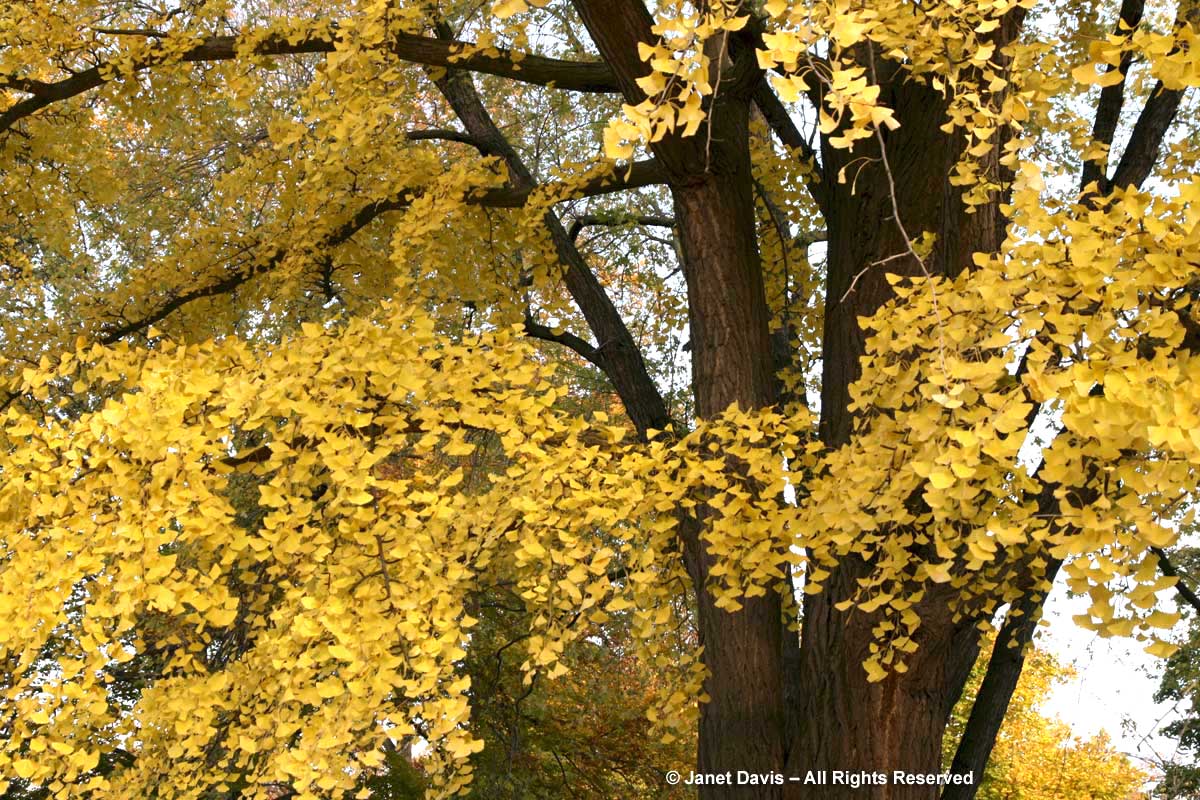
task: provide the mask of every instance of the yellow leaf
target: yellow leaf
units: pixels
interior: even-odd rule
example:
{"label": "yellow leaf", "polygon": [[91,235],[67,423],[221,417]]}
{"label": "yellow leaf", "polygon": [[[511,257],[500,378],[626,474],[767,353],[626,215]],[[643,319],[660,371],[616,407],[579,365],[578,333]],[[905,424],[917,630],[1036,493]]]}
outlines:
{"label": "yellow leaf", "polygon": [[1179,649],[1177,645],[1162,641],[1156,641],[1145,648],[1145,652],[1151,655],[1161,658],[1167,658],[1174,654]]}
{"label": "yellow leaf", "polygon": [[1072,70],[1072,76],[1077,82],[1089,85],[1097,85],[1103,87],[1111,86],[1121,82],[1125,76],[1117,69],[1108,70],[1098,75],[1096,71],[1097,64],[1090,62]]}
{"label": "yellow leaf", "polygon": [[498,19],[506,19],[516,14],[524,12],[528,10],[528,4],[523,0],[499,0],[492,6],[492,12]]}
{"label": "yellow leaf", "polygon": [[929,481],[934,488],[941,490],[947,489],[955,483],[955,477],[951,472],[942,467],[938,467],[929,473]]}
{"label": "yellow leaf", "polygon": [[867,674],[867,678],[869,682],[874,683],[880,682],[887,677],[887,673],[876,659],[868,659],[863,662],[863,666]]}

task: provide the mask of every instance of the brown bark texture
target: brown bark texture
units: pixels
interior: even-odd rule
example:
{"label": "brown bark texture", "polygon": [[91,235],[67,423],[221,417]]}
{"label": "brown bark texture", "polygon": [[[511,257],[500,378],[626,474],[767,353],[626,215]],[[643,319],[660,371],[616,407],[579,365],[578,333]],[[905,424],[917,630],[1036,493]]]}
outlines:
{"label": "brown bark texture", "polygon": [[[729,774],[734,784],[700,785],[700,798],[879,798],[883,800],[932,800],[940,794],[937,786],[803,784],[807,771],[939,773],[942,733],[978,649],[973,620],[952,620],[944,596],[932,591],[921,605],[920,647],[907,672],[870,685],[861,666],[872,640],[870,617],[841,613],[832,606],[848,596],[868,565],[851,560],[841,566],[823,593],[807,599],[799,641],[781,625],[782,597],[777,593],[750,600],[735,614],[716,608],[706,586],[713,560],[703,544],[703,510],[684,526],[683,550],[695,588],[710,699],[701,709],[698,774]],[[962,143],[940,130],[945,111],[942,99],[883,64],[879,78],[902,125],[885,139],[886,165],[878,143],[852,155],[825,147],[823,175],[833,177],[849,158],[870,157],[852,184],[826,180],[820,192],[829,233],[821,433],[826,445],[839,446],[851,438],[855,421],[845,408],[865,345],[858,318],[872,313],[893,296],[884,272],[953,275],[970,266],[972,252],[996,250],[1005,230],[997,205],[969,214],[947,178]],[[712,416],[735,402],[742,408],[767,408],[776,402],[768,315],[755,236],[753,183],[749,168],[748,121],[761,76],[743,64],[723,64],[725,76],[710,107],[710,131],[690,139],[667,139],[652,146],[672,192],[688,290],[695,404],[699,417]],[[576,7],[630,102],[640,98],[634,80],[646,70],[636,55],[636,41],[649,41],[649,18],[640,2],[577,0]],[[923,265],[901,256],[909,248],[902,232],[935,231],[938,243]],[[737,784],[738,772],[782,775],[784,783]],[[763,112],[779,120],[778,108]]]}

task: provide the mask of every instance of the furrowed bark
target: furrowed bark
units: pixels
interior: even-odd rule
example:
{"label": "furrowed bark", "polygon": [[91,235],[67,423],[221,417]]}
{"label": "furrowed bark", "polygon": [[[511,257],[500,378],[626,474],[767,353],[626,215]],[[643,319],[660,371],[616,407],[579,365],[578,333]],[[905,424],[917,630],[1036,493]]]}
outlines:
{"label": "furrowed bark", "polygon": [[[999,208],[1002,197],[971,214],[948,179],[963,144],[958,135],[942,131],[945,109],[942,95],[904,77],[903,70],[860,45],[858,57],[881,85],[881,101],[893,110],[901,125],[849,153],[822,142],[822,160],[827,176],[848,169],[855,178],[828,184],[828,257],[820,434],[826,446],[841,447],[854,437],[855,416],[848,410],[850,387],[859,376],[866,341],[857,319],[873,314],[894,296],[885,274],[953,277],[971,266],[974,252],[995,252],[1002,243],[1006,221]],[[820,593],[805,598],[799,674],[788,676],[799,683],[792,696],[787,774],[798,776],[817,769],[887,774],[887,782],[867,789],[827,785],[794,796],[838,800],[868,796],[882,800],[933,800],[940,790],[936,786],[904,785],[891,780],[891,772],[940,773],[941,742],[945,726],[978,651],[977,619],[955,619],[947,607],[953,591],[940,586],[927,587],[925,598],[913,607],[923,620],[916,636],[918,648],[909,658],[906,673],[894,673],[877,683],[868,683],[862,665],[875,638],[872,617],[859,612],[839,613],[834,605],[853,597],[859,581],[872,567],[853,556],[840,563]],[[937,235],[932,251],[918,263],[905,239],[929,232]],[[999,172],[1000,142],[982,166]],[[1013,36],[1021,20],[1011,17],[996,35]]]}
{"label": "furrowed bark", "polygon": [[[651,146],[656,160],[663,165],[673,200],[688,294],[694,395],[698,417],[711,418],[733,403],[746,410],[773,406],[775,395],[767,308],[756,238],[748,130],[755,71],[744,62],[724,65],[733,78],[719,87],[709,116],[711,128],[686,139],[671,135]],[[694,517],[682,519],[680,532],[687,566],[696,592],[700,636],[709,677],[704,688],[711,699],[701,707],[697,771],[706,773],[782,771],[784,750],[781,599],[777,592],[745,600],[742,609],[732,613],[716,607],[708,582],[715,560],[702,539],[705,516],[703,509]],[[605,61],[611,64],[626,101],[636,103],[645,97],[634,81],[648,70],[638,54],[638,43],[653,41],[650,17],[640,0],[575,0],[574,5]],[[787,786],[707,786],[699,787],[700,798],[769,800],[783,797]]]}

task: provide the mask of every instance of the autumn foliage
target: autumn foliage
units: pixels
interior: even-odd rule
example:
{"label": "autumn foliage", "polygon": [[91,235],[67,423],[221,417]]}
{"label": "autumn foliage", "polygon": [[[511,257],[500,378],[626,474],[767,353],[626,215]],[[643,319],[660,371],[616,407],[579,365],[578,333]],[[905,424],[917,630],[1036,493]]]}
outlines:
{"label": "autumn foliage", "polygon": [[[1079,624],[1168,656],[1175,613],[1170,551],[1193,511],[1200,454],[1200,185],[1191,88],[1200,85],[1200,8],[1194,0],[1086,4],[1028,0],[850,2],[572,0],[143,3],[40,0],[0,9],[0,781],[13,792],[76,798],[379,797],[418,749],[427,793],[521,792],[515,771],[591,782],[590,796],[657,792],[654,777],[696,748],[697,770],[795,774],[807,769],[938,771],[944,731],[994,616],[1004,617],[951,768],[983,776],[1046,594],[1059,577],[1091,601]],[[629,675],[631,716],[605,707],[604,669]],[[585,752],[563,715],[593,720],[603,741]],[[929,800],[930,787],[889,787],[883,800]],[[783,785],[702,797],[794,797]]]}

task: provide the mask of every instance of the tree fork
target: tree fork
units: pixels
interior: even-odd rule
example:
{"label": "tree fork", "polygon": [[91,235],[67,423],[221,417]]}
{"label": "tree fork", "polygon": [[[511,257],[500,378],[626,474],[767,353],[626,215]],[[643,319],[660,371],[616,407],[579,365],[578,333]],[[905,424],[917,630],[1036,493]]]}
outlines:
{"label": "tree fork", "polygon": [[[741,74],[738,79],[720,84],[706,124],[695,138],[669,136],[651,146],[657,159],[664,163],[674,204],[688,296],[694,393],[697,416],[710,419],[735,403],[742,409],[766,408],[775,403],[775,384],[766,299],[755,231],[753,186],[749,154],[749,109],[759,73],[743,64],[726,74]],[[785,754],[783,693],[781,597],[773,588],[760,597],[744,599],[742,609],[731,613],[718,607],[707,585],[715,559],[702,540],[703,512],[680,524],[685,560],[696,592],[701,642],[709,675],[705,687],[709,701],[701,705],[698,768],[701,773],[782,772]],[[650,16],[640,2],[625,0],[616,3],[576,0],[575,7],[605,60],[611,64],[627,100],[636,103],[643,95],[635,81],[646,70],[636,50],[638,43],[652,41]],[[700,798],[783,798],[786,786],[706,786],[699,787]]]}

